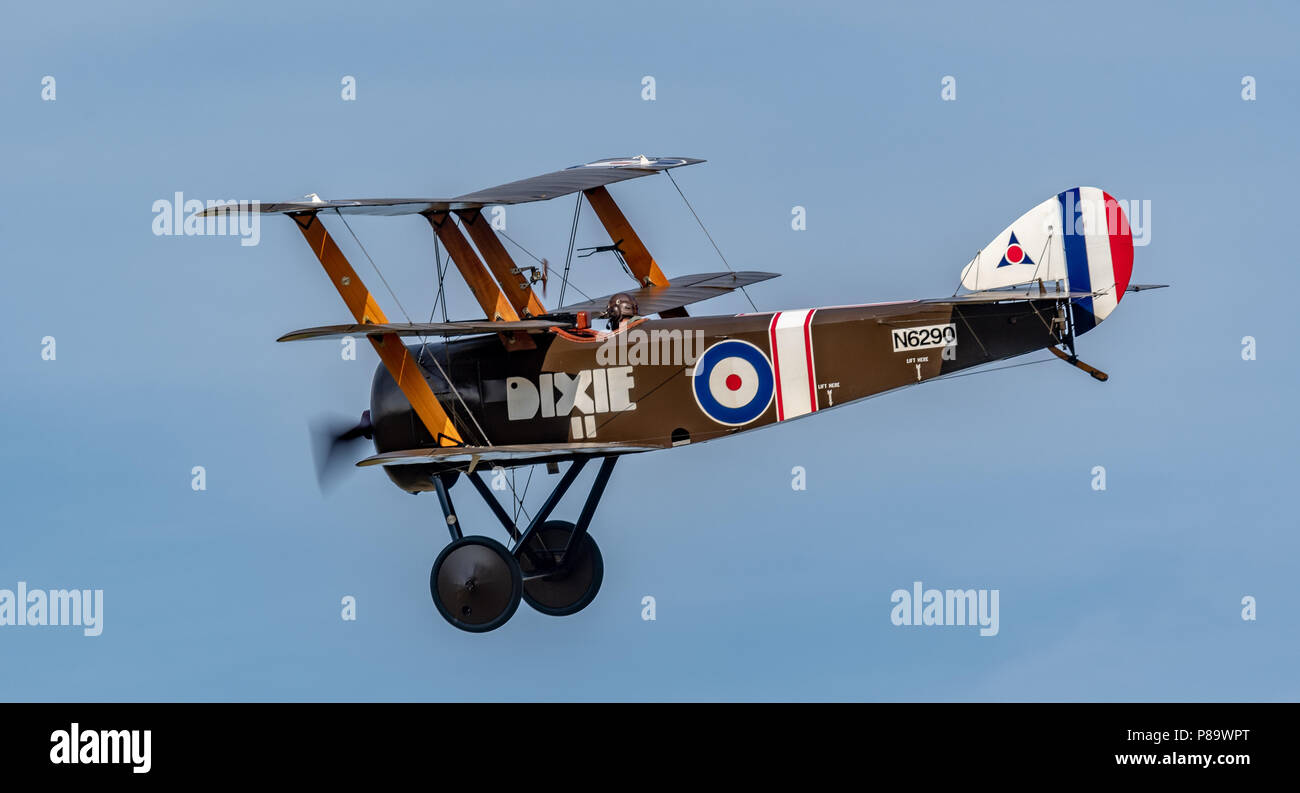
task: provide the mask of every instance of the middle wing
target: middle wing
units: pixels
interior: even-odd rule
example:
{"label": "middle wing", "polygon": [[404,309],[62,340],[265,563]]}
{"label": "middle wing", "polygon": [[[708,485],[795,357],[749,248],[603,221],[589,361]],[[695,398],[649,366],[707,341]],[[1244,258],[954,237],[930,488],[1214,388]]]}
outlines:
{"label": "middle wing", "polygon": [[[754,271],[716,272],[672,277],[669,286],[653,286],[630,290],[615,294],[627,294],[637,302],[640,315],[647,316],[661,313],[725,294],[739,288],[774,278],[780,274]],[[607,309],[609,299],[614,295],[610,295],[557,309],[557,313],[575,313],[583,310],[596,317]]]}
{"label": "middle wing", "polygon": [[333,338],[351,335],[377,335],[388,334],[400,336],[459,335],[522,331],[527,332],[544,332],[554,327],[571,327],[573,322],[550,319],[536,319],[512,321],[482,320],[438,323],[381,323],[345,324],[317,327],[292,331],[276,340],[282,342],[320,338]]}

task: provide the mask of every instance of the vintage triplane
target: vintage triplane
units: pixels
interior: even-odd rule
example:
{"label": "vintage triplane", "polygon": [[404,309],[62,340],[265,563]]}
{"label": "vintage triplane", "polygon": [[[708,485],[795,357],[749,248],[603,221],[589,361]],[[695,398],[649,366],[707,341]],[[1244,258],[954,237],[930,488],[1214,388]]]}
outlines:
{"label": "vintage triplane", "polygon": [[[961,272],[959,293],[944,298],[692,317],[685,307],[775,277],[775,273],[731,270],[667,277],[607,190],[609,185],[701,162],[697,159],[643,156],[594,162],[452,198],[329,200],[254,204],[251,211],[286,214],[296,224],[352,315],[352,322],[290,332],[279,340],[367,337],[382,361],[373,378],[370,406],[357,425],[329,431],[317,460],[326,475],[354,439],[372,438],[376,452],[356,465],[381,467],[404,492],[435,491],[452,538],[433,564],[429,586],[437,609],[452,626],[477,633],[500,627],[515,613],[521,598],[546,615],[574,615],[593,600],[603,579],[603,559],[590,531],[593,515],[619,456],[703,442],[801,417],[979,365],[1045,349],[1103,381],[1107,375],[1077,360],[1075,339],[1109,316],[1131,285],[1133,241],[1121,203],[1095,187],[1067,189],[1028,211],[980,250]],[[432,226],[444,322],[390,322],[325,227],[326,218],[347,225],[348,215],[420,215]],[[493,209],[577,194],[560,298],[569,284],[579,214],[587,204],[609,234],[609,243],[578,254],[605,253],[632,277],[636,287],[610,296],[547,309],[542,292],[553,274],[547,259],[519,267],[494,227]],[[536,512],[520,521],[499,501],[483,473],[537,464],[558,475],[561,462],[568,466]],[[464,534],[449,493],[461,476],[482,496],[511,539],[511,547],[485,536]],[[443,248],[485,313],[479,320],[446,321]],[[553,511],[589,460],[600,465],[575,521],[552,519]]]}

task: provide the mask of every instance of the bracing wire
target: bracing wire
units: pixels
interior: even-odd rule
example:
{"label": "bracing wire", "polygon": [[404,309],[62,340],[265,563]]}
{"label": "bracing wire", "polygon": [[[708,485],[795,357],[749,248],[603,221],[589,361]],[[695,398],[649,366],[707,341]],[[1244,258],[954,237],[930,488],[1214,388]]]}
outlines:
{"label": "bracing wire", "polygon": [[[504,230],[499,230],[500,235],[539,264],[544,264],[543,260],[534,254],[507,234]],[[568,284],[568,259],[566,259],[566,268],[561,280],[562,281],[559,305],[563,306],[563,297],[565,288]],[[589,296],[575,285],[573,288],[587,300],[592,300]],[[570,244],[570,257],[572,253],[572,238]]]}
{"label": "bracing wire", "polygon": [[445,296],[445,275],[447,263],[443,261],[441,254],[440,241],[435,234],[434,238],[435,254],[435,270],[437,277],[438,289],[436,298],[430,314],[429,323],[433,322],[437,310],[440,304],[442,308],[443,321],[448,322],[447,306]]}
{"label": "bracing wire", "polygon": [[509,484],[514,503],[512,506],[514,511],[513,517],[517,525],[521,513],[531,521],[531,516],[528,512],[524,504],[536,466],[529,466],[529,472],[525,484],[522,495],[518,491],[516,485],[516,469],[512,468]]}
{"label": "bracing wire", "polygon": [[1015,364],[967,372],[956,372],[932,378],[927,382],[934,382],[952,379],[979,374],[983,374],[1031,365],[1050,362],[1056,360],[1056,358],[1047,358]]}
{"label": "bracing wire", "polygon": [[404,308],[391,287],[359,238],[355,233],[346,219],[337,208],[335,210],[336,214],[341,220],[360,249],[370,263],[408,323],[412,322],[411,318]]}
{"label": "bracing wire", "polygon": [[[519,519],[521,513],[531,522],[532,516],[526,508],[524,504],[524,498],[526,497],[528,488],[526,483],[523,495],[521,496],[516,488],[515,479],[515,469],[511,468],[511,477],[507,480],[507,484],[511,492],[512,501],[513,518],[517,526]],[[528,481],[531,483],[532,473],[535,466],[530,466]]]}
{"label": "bracing wire", "polygon": [[[458,401],[464,409],[466,414],[488,446],[493,445],[489,437],[470,409],[449,375],[438,360],[436,354],[431,353],[429,357],[434,363]],[[442,300],[445,312],[446,301],[444,293]],[[450,357],[450,350],[444,343],[444,348]],[[422,336],[422,350],[424,349],[425,337]]]}
{"label": "bracing wire", "polygon": [[499,234],[538,263],[541,264],[542,260],[507,234],[504,230],[498,230]]}
{"label": "bracing wire", "polygon": [[569,275],[574,251],[579,218],[582,205],[582,196],[580,193],[576,199],[574,214],[571,226],[571,230],[566,257],[562,281],[559,304],[564,305],[563,301],[564,293],[568,284]]}
{"label": "bracing wire", "polygon": [[[1050,263],[1052,234],[1049,234],[1039,255],[1038,262],[1035,267],[1034,280],[1041,281],[1040,273],[1050,272]],[[970,291],[979,291],[979,277],[980,271],[978,265],[979,256],[983,253],[981,248],[962,270],[962,274],[973,265],[976,282],[974,288]],[[951,296],[956,296],[962,288],[961,276],[959,274],[957,286]]]}
{"label": "bracing wire", "polygon": [[[431,353],[428,357],[435,365],[455,397],[464,409],[466,414],[488,446],[493,445],[485,432],[470,409],[449,375],[438,360],[436,355]],[[349,224],[336,208],[336,215],[341,219],[358,246],[372,266],[408,323],[413,324],[411,318],[404,308],[379,268]],[[427,348],[427,335],[421,335],[421,353]]]}
{"label": "bracing wire", "polygon": [[[734,274],[735,272],[725,257],[689,201],[686,197],[669,170],[663,172],[669,177],[677,191],[716,251],[727,269]],[[754,311],[758,313],[757,307],[744,286],[739,288]]]}

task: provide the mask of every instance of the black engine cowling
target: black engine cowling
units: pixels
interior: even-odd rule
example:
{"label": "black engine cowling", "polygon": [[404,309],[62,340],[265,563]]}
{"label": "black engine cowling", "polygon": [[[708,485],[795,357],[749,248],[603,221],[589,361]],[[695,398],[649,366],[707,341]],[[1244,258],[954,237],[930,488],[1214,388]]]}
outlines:
{"label": "black engine cowling", "polygon": [[[425,427],[383,363],[376,368],[372,383],[370,412],[376,451],[380,453],[438,446],[436,442]],[[480,414],[480,392],[474,359],[470,356],[463,356],[466,360],[454,369],[449,361],[447,345],[431,343],[407,347],[421,365],[426,382],[460,427],[464,425],[464,406]],[[434,490],[433,477],[447,469],[434,463],[384,466],[385,472],[396,485],[407,492],[415,493]],[[433,361],[434,355],[444,371],[448,372],[456,382],[455,394]],[[467,437],[465,442],[476,442]]]}

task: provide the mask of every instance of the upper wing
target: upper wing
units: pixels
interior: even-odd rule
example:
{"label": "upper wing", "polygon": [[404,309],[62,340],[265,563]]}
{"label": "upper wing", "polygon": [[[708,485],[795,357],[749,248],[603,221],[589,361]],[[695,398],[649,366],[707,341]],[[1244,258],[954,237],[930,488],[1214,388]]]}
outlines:
{"label": "upper wing", "polygon": [[514,204],[542,201],[626,180],[654,174],[676,167],[704,162],[700,159],[671,157],[642,157],[613,158],[575,166],[546,174],[505,184],[457,197],[454,201],[470,206]]}
{"label": "upper wing", "polygon": [[[777,273],[750,271],[735,272],[715,272],[673,277],[669,286],[653,286],[630,290],[618,294],[627,294],[637,302],[639,314],[646,316],[657,314],[722,295],[745,286],[778,277]],[[605,311],[612,295],[561,308],[556,312],[569,313],[585,311],[595,316]]]}
{"label": "upper wing", "polygon": [[333,210],[343,214],[391,216],[479,208],[490,205],[505,205],[542,201],[627,180],[655,174],[676,167],[701,163],[703,159],[674,157],[642,157],[614,158],[596,161],[450,198],[388,198],[302,201],[219,206],[206,208],[198,217],[241,212],[274,213],[289,213]]}
{"label": "upper wing", "polygon": [[395,216],[429,212],[448,211],[452,208],[453,199],[441,198],[373,198],[371,199],[313,200],[293,202],[249,202],[242,204],[231,203],[207,208],[196,217],[205,217],[226,214],[252,213],[269,214],[311,212],[325,210],[335,210],[343,214],[356,215]]}

